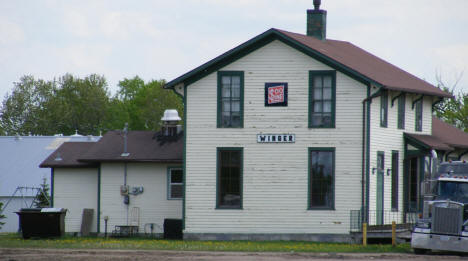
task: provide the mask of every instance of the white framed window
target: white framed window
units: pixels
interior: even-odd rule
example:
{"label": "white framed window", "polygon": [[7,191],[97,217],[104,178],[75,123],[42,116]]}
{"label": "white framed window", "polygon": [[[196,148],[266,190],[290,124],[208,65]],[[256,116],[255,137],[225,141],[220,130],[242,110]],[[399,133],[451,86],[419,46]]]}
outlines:
{"label": "white framed window", "polygon": [[180,167],[168,167],[167,176],[167,185],[168,183],[167,190],[167,199],[182,199],[184,191],[183,190],[184,186],[183,181],[183,169]]}

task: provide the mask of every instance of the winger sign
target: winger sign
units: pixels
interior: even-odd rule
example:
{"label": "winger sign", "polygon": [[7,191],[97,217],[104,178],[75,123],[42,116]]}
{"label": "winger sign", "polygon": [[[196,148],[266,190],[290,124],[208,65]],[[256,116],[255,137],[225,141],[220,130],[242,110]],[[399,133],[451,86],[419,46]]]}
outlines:
{"label": "winger sign", "polygon": [[257,142],[260,143],[294,143],[295,141],[295,135],[293,134],[257,134]]}

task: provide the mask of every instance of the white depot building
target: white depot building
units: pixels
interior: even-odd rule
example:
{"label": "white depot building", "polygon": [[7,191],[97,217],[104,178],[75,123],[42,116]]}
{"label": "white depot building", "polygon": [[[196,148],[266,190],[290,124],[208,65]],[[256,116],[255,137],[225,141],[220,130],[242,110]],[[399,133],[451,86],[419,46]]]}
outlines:
{"label": "white depot building", "polygon": [[[363,221],[373,225],[410,222],[421,209],[420,184],[427,170],[426,161],[434,149],[443,160],[468,160],[468,135],[433,117],[433,106],[451,95],[348,42],[326,38],[326,12],[317,6],[307,12],[307,34],[302,34],[276,29],[270,29],[208,62],[167,83],[164,87],[174,91],[184,99],[183,131],[177,126],[179,117],[165,119],[166,127],[157,132],[146,131],[108,132],[97,143],[74,145],[66,142],[41,165],[52,169],[54,206],[70,209],[66,216],[67,232],[79,231],[82,208],[95,209],[93,232],[104,233],[106,221],[110,230],[121,225],[137,226],[140,232],[148,231],[148,224],[161,228],[165,219],[181,219],[183,228],[183,237],[189,239],[288,239],[334,241],[350,241],[350,227]],[[62,161],[55,160],[58,152]]]}

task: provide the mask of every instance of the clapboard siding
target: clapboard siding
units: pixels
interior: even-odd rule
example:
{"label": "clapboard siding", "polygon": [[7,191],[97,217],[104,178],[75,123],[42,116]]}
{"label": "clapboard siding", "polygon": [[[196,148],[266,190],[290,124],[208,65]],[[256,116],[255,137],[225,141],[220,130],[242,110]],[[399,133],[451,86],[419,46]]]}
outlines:
{"label": "clapboard siding", "polygon": [[[397,129],[398,117],[398,99],[395,100],[393,108],[390,103],[393,97],[397,96],[400,92],[389,92],[388,97],[388,122],[387,127],[380,127],[380,97],[374,98],[371,104],[371,122],[370,161],[370,169],[377,168],[377,152],[382,150],[385,154],[384,193],[384,210],[391,211],[391,187],[392,177],[386,174],[387,169],[391,169],[392,151],[399,151],[399,212],[403,210],[403,177],[404,143],[403,133],[432,134],[432,97],[424,97],[423,104],[423,128],[421,132],[415,131],[415,109],[412,108],[412,102],[420,97],[420,95],[406,94],[405,113],[405,129]],[[376,188],[377,176],[371,173],[370,180],[370,210],[376,210],[376,196],[377,190]]]}
{"label": "clapboard siding", "polygon": [[[186,150],[186,209],[185,232],[192,233],[347,233],[349,229],[349,211],[361,208],[361,185],[362,163],[361,159],[362,137],[362,101],[366,96],[367,87],[341,73],[336,73],[336,129],[308,129],[308,75],[310,70],[333,70],[328,67],[278,41],[275,41],[224,67],[220,70],[235,70],[244,71],[244,129],[216,128],[217,110],[217,76],[216,71],[187,87],[186,122],[187,135]],[[308,147],[336,147],[335,186],[335,210],[307,210],[308,198]],[[243,178],[243,210],[216,210],[216,147],[244,147]],[[288,82],[288,107],[264,107],[264,86],[265,82]],[[296,142],[292,144],[257,144],[256,135],[261,133],[292,133],[296,135]]]}
{"label": "clapboard siding", "polygon": [[[152,223],[156,224],[154,232],[158,233],[162,232],[163,222],[165,218],[174,218],[178,219],[182,218],[182,200],[167,200],[167,164],[145,163],[127,163],[127,184],[130,188],[144,186],[144,193],[137,195],[130,195],[130,204],[126,206],[123,202],[123,197],[120,193],[120,186],[124,184],[124,163],[101,163],[101,221],[105,215],[109,217],[108,225],[108,229],[112,229],[117,225],[139,225],[139,229],[140,233],[151,231],[145,231],[145,224]],[[139,219],[132,216],[132,211],[135,207],[139,209]],[[100,231],[104,232],[104,223],[102,220]]]}
{"label": "clapboard siding", "polygon": [[61,208],[65,208],[68,210],[65,217],[65,232],[80,232],[82,219],[82,213],[84,208],[93,209],[93,219],[91,232],[97,232],[97,199],[98,177],[98,172],[97,168],[56,168],[54,171],[54,207]]}

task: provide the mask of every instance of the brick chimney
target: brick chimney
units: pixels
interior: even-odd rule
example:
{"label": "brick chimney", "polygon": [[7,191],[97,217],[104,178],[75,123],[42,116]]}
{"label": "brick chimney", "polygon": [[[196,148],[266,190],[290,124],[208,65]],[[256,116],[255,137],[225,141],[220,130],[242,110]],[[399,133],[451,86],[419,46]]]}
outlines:
{"label": "brick chimney", "polygon": [[316,38],[320,40],[326,40],[326,19],[327,11],[325,10],[320,10],[320,8],[321,0],[314,0],[313,2],[314,6],[314,10],[307,10],[307,36],[311,36]]}

